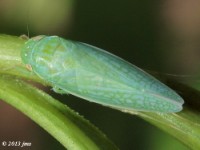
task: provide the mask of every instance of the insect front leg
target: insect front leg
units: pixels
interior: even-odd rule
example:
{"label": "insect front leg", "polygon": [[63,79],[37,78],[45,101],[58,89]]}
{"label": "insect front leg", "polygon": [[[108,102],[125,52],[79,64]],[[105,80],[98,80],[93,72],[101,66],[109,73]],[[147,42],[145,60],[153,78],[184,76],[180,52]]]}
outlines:
{"label": "insect front leg", "polygon": [[32,72],[32,68],[30,64],[26,64],[26,69]]}
{"label": "insect front leg", "polygon": [[24,35],[21,35],[18,37],[24,40],[29,40],[29,37],[27,35],[23,34]]}

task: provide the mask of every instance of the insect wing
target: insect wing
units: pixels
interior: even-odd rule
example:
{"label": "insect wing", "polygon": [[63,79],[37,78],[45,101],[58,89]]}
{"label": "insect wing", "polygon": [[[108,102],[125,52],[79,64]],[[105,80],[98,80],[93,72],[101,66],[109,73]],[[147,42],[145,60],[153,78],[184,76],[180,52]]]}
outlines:
{"label": "insect wing", "polygon": [[[118,107],[126,109],[132,109],[150,111],[157,111],[170,112],[180,111],[181,107],[180,104],[182,100],[176,93],[149,75],[144,73],[144,72],[119,58],[113,55],[95,47],[81,43],[74,43],[73,50],[73,59],[76,60],[76,79],[77,90],[72,92],[76,95],[77,92],[78,94],[77,96],[85,98],[95,102],[114,107]],[[155,84],[163,89],[160,93],[152,91],[151,87]],[[172,99],[173,98],[179,99],[177,101]],[[162,94],[163,91],[166,94]]]}

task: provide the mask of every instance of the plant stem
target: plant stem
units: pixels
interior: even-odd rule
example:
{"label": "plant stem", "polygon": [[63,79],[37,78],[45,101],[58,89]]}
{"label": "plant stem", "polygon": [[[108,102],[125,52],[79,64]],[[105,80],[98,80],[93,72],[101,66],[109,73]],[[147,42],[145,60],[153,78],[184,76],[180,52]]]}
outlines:
{"label": "plant stem", "polygon": [[[169,79],[169,86],[176,90],[180,92],[183,97],[185,101],[183,112],[166,114],[161,113],[157,113],[141,112],[121,110],[121,111],[125,111],[132,114],[135,114],[144,119],[175,137],[192,149],[196,150],[200,149],[200,118],[199,120],[200,112],[200,96],[199,92],[189,86],[181,84],[179,82]],[[43,81],[33,74],[27,70],[21,62],[20,53],[21,48],[26,40],[21,39],[18,37],[4,35],[0,35],[0,68],[1,66],[0,74],[6,74],[13,75],[19,77],[29,79],[40,83],[45,84],[45,81]],[[15,103],[11,104],[15,107],[19,106]],[[6,84],[5,81],[2,80],[2,84]],[[167,79],[164,83],[168,83]]]}
{"label": "plant stem", "polygon": [[16,76],[28,79],[30,79],[33,81],[39,82],[43,84],[45,84],[45,81],[43,81],[31,72],[27,70],[25,65],[21,62],[21,58],[20,54],[22,46],[23,46],[26,41],[26,40],[20,37],[14,36],[4,35],[0,34],[0,73],[5,74],[13,75]]}
{"label": "plant stem", "polygon": [[107,150],[117,150],[114,144],[109,141],[103,133],[102,133],[95,127],[82,117],[80,116],[65,105],[54,99],[47,94],[40,90],[12,76],[4,75],[0,75],[0,86],[1,84],[0,93],[0,98],[14,107],[21,111],[33,120],[47,131],[55,138],[65,147],[70,150],[89,150],[87,149],[96,150],[104,149]]}

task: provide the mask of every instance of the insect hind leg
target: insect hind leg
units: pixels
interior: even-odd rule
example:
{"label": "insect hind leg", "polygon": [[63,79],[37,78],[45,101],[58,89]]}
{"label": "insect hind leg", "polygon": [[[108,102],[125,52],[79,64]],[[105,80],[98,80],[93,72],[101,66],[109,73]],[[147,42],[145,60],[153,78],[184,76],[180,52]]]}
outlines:
{"label": "insect hind leg", "polygon": [[55,92],[61,94],[69,94],[69,93],[62,89],[56,86],[55,86],[51,89]]}

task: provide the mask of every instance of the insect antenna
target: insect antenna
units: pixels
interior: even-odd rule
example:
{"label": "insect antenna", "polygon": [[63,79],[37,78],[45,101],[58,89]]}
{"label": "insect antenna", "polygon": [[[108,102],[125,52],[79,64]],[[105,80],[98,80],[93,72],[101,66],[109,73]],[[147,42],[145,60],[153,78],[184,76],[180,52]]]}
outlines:
{"label": "insect antenna", "polygon": [[30,0],[28,1],[27,14],[27,20],[26,18],[27,22],[26,25],[27,35],[29,39],[30,37],[30,32],[29,28],[30,16],[30,2],[31,4]]}

